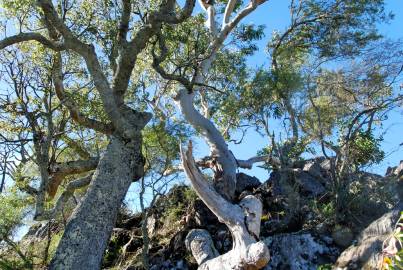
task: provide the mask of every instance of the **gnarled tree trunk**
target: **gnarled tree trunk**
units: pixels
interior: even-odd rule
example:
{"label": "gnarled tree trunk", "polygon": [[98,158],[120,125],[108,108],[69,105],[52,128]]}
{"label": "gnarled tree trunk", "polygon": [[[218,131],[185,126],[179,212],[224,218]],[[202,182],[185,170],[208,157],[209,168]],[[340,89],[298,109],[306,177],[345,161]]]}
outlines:
{"label": "gnarled tree trunk", "polygon": [[199,270],[210,270],[259,269],[263,268],[268,262],[270,257],[268,248],[263,242],[258,240],[260,229],[260,223],[262,212],[262,204],[259,199],[251,195],[247,196],[237,205],[231,203],[223,198],[203,176],[196,165],[192,155],[192,146],[190,142],[187,152],[181,150],[181,154],[183,167],[195,190],[198,195],[212,212],[229,228],[233,238],[233,248],[228,252],[219,256],[213,245],[210,237],[207,231],[201,230],[194,230],[189,233],[186,240],[186,244],[199,264]]}
{"label": "gnarled tree trunk", "polygon": [[138,140],[127,143],[116,137],[112,137],[106,150],[99,163],[87,192],[80,205],[72,215],[50,266],[50,269],[100,269],[105,248],[115,223],[118,211],[129,187],[132,182],[142,176],[143,172],[144,161],[141,152],[141,138],[139,134]]}

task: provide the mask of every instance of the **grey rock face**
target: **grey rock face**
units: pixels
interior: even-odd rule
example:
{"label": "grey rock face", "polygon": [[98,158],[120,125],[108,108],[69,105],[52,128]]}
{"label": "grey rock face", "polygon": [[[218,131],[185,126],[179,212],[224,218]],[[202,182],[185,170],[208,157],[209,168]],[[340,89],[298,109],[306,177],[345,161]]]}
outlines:
{"label": "grey rock face", "polygon": [[237,180],[236,187],[236,192],[239,193],[240,193],[246,190],[251,190],[251,189],[259,187],[261,184],[261,183],[258,178],[250,176],[246,174],[242,173],[238,173],[236,176]]}
{"label": "grey rock face", "polygon": [[403,160],[401,161],[400,161],[399,165],[394,167],[388,167],[386,172],[385,176],[395,176],[399,177],[403,176]]}
{"label": "grey rock face", "polygon": [[295,174],[295,180],[300,186],[302,190],[316,197],[322,194],[326,191],[324,187],[317,179],[306,172],[302,171],[296,171]]}
{"label": "grey rock face", "polygon": [[311,161],[306,163],[303,168],[303,171],[308,173],[313,176],[318,178],[322,177],[322,172],[323,170],[319,163],[314,161]]}
{"label": "grey rock face", "polygon": [[335,264],[336,269],[362,269],[367,270],[378,269],[379,263],[382,257],[382,244],[390,235],[393,231],[395,225],[403,208],[403,204],[402,203],[394,209],[373,222],[362,232],[358,238],[358,244],[351,246],[340,255]]}
{"label": "grey rock face", "polygon": [[332,233],[332,237],[335,243],[341,247],[347,248],[345,247],[347,247],[352,243],[354,236],[351,230],[352,229],[350,229],[346,227],[341,227],[339,228],[335,228]]}
{"label": "grey rock face", "polygon": [[294,234],[286,234],[276,235],[272,237],[269,237],[264,240],[270,251],[272,259],[264,269],[267,270],[316,270],[319,266],[327,263],[332,260],[332,257],[336,257],[339,253],[338,249],[309,233],[296,233]]}

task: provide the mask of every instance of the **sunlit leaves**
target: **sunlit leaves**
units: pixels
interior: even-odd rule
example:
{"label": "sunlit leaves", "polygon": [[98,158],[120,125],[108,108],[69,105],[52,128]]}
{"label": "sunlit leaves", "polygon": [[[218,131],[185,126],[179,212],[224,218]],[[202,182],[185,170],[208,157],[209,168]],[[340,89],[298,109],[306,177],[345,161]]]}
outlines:
{"label": "sunlit leaves", "polygon": [[385,157],[385,153],[381,149],[380,144],[382,140],[381,138],[375,138],[371,132],[367,132],[359,131],[354,137],[349,145],[349,149],[352,161],[356,164],[360,166],[365,165],[369,163],[379,163]]}

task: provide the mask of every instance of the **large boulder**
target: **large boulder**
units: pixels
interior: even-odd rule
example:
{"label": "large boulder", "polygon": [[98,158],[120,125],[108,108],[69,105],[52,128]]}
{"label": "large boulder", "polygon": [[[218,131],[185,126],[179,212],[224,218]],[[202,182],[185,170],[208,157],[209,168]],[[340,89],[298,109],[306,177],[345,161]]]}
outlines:
{"label": "large boulder", "polygon": [[237,181],[236,186],[236,192],[239,194],[246,190],[250,190],[250,191],[260,186],[262,184],[261,183],[258,178],[251,176],[248,175],[244,173],[237,173],[236,177]]}
{"label": "large boulder", "polygon": [[308,161],[304,164],[302,169],[303,171],[308,173],[314,177],[319,178],[323,177],[324,171],[324,170],[321,165],[321,163],[325,160],[321,160],[321,162],[320,162],[317,160],[312,160]]}
{"label": "large boulder", "polygon": [[392,234],[401,211],[403,210],[403,204],[401,203],[392,210],[370,224],[359,236],[356,244],[351,246],[340,255],[336,262],[335,266],[337,270],[348,270],[352,269],[373,270],[379,269],[379,266],[382,259],[382,245],[387,238]]}
{"label": "large boulder", "polygon": [[311,196],[316,197],[326,192],[324,185],[315,177],[303,170],[298,168],[282,171],[273,171],[270,176],[268,183],[272,186],[272,190],[273,196],[286,195],[290,190],[290,188],[294,190],[295,184],[301,191],[301,195],[306,196]]}
{"label": "large boulder", "polygon": [[388,177],[394,176],[399,178],[403,176],[403,160],[401,161],[400,161],[399,165],[394,167],[388,167],[386,172],[385,176]]}
{"label": "large boulder", "polygon": [[323,237],[320,239],[312,234],[306,232],[304,233],[298,233],[282,234],[269,237],[264,240],[270,251],[272,258],[269,263],[264,269],[267,270],[317,270],[319,266],[335,261],[340,251],[334,246],[330,237]]}
{"label": "large boulder", "polygon": [[219,222],[217,218],[211,211],[204,203],[204,202],[199,199],[196,199],[194,203],[194,215],[193,215],[196,227],[202,227],[206,228],[215,227]]}
{"label": "large boulder", "polygon": [[320,196],[320,195],[325,193],[327,191],[324,187],[316,177],[314,177],[310,174],[304,171],[299,170],[295,170],[294,174],[296,183],[300,186],[302,192],[303,192],[307,195],[311,195],[315,197]]}

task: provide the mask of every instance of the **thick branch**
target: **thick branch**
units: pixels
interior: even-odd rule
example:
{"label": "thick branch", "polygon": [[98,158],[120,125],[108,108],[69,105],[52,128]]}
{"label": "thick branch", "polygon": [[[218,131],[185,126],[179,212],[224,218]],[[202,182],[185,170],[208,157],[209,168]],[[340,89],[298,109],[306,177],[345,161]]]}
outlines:
{"label": "thick branch", "polygon": [[78,174],[86,172],[93,170],[97,167],[99,161],[99,157],[93,157],[87,160],[79,160],[62,163],[57,163],[51,166],[50,170],[51,180],[48,187],[48,192],[50,197],[54,197],[56,193],[59,186],[66,176],[71,175]]}
{"label": "thick branch", "polygon": [[159,10],[155,12],[151,12],[146,19],[147,23],[142,26],[134,35],[134,36],[130,42],[121,44],[119,51],[118,65],[113,80],[112,87],[117,99],[118,103],[123,103],[123,98],[122,98],[128,87],[130,77],[139,53],[144,49],[152,36],[154,36],[161,27],[162,23],[169,23],[173,24],[182,22],[190,16],[194,8],[195,0],[187,0],[183,9],[178,15],[175,11],[175,1],[169,0],[160,5]]}
{"label": "thick branch", "polygon": [[268,263],[270,255],[267,246],[262,242],[258,241],[260,230],[260,223],[262,211],[262,204],[255,196],[247,196],[237,205],[231,204],[220,196],[203,176],[197,168],[192,155],[192,145],[190,141],[187,152],[181,148],[182,165],[195,190],[198,195],[212,212],[217,216],[220,221],[225,223],[229,229],[233,238],[233,248],[228,252],[220,256],[216,256],[215,249],[210,245],[208,233],[191,231],[186,240],[186,244],[200,265],[198,269],[209,270],[252,269],[261,269]]}
{"label": "thick branch", "polygon": [[235,5],[237,1],[238,0],[229,0],[226,7],[223,19],[222,28],[222,30],[229,21],[231,15],[234,9]]}
{"label": "thick branch", "polygon": [[68,201],[70,197],[72,197],[76,189],[82,188],[90,184],[92,178],[92,174],[88,175],[88,176],[69,182],[62,194],[59,197],[56,202],[54,207],[51,209],[38,216],[35,216],[34,219],[38,221],[52,219],[50,218],[54,218],[57,213],[62,210],[64,206]]}
{"label": "thick branch", "polygon": [[129,29],[130,15],[132,10],[131,8],[131,4],[132,6],[131,0],[122,0],[123,9],[122,10],[122,14],[119,25],[118,40],[118,46],[121,46],[126,43],[127,34]]}
{"label": "thick branch", "polygon": [[242,211],[240,207],[232,204],[221,197],[215,190],[212,186],[204,177],[200,172],[196,165],[192,155],[192,144],[190,141],[186,153],[182,148],[180,149],[182,161],[182,165],[196,192],[206,205],[218,218],[222,222],[229,226],[238,222],[243,222],[243,216]]}
{"label": "thick branch", "polygon": [[60,138],[67,144],[67,146],[76,152],[80,157],[81,158],[86,160],[90,158],[91,157],[90,154],[81,144],[74,140],[70,138],[66,135],[65,135]]}
{"label": "thick branch", "polygon": [[210,120],[206,118],[197,111],[193,105],[194,93],[188,93],[186,90],[182,89],[176,99],[177,102],[186,120],[196,129],[200,131],[207,142],[209,146],[212,156],[215,157],[217,162],[215,167],[213,168],[215,172],[215,187],[220,194],[231,200],[235,192],[236,180],[236,161],[231,151],[229,151],[228,147],[223,137],[219,131]]}
{"label": "thick branch", "polygon": [[78,39],[70,30],[59,17],[51,1],[49,0],[38,0],[38,3],[44,14],[46,20],[50,23],[47,27],[54,27],[48,31],[52,31],[55,29],[63,36],[67,48],[73,50],[84,58],[86,65],[95,85],[97,90],[100,94],[104,109],[113,123],[116,129],[120,131],[122,137],[131,138],[137,133],[129,123],[126,118],[122,116],[121,107],[116,104],[113,94],[113,92],[105,75],[102,70],[100,63],[96,54],[94,46],[86,44]]}
{"label": "thick branch", "polygon": [[111,134],[113,131],[113,127],[110,123],[108,124],[103,123],[94,119],[89,118],[82,114],[79,109],[77,105],[75,104],[74,100],[67,96],[64,89],[62,69],[62,65],[61,54],[57,52],[54,59],[53,69],[53,80],[55,91],[57,96],[61,102],[68,110],[72,119],[83,126],[105,134]]}
{"label": "thick branch", "polygon": [[181,10],[178,14],[175,12],[168,14],[167,15],[163,20],[164,23],[174,24],[178,24],[184,21],[191,16],[192,13],[195,5],[196,0],[186,0],[184,7]]}
{"label": "thick branch", "polygon": [[56,51],[60,51],[65,49],[65,48],[64,44],[47,39],[46,37],[38,33],[32,32],[34,33],[21,33],[10,37],[4,38],[4,39],[0,41],[0,49],[3,49],[9,46],[19,43],[29,41],[36,41],[47,47]]}
{"label": "thick branch", "polygon": [[246,160],[237,160],[237,163],[240,168],[251,169],[254,164],[257,163],[262,162],[266,162],[273,165],[279,166],[280,164],[280,160],[277,158],[270,155],[265,155],[261,156],[257,156],[250,158]]}
{"label": "thick branch", "polygon": [[215,38],[210,47],[210,55],[214,55],[219,49],[220,48],[230,32],[238,25],[241,20],[247,16],[252,12],[261,4],[265,2],[267,0],[252,0],[249,5],[240,11],[235,17],[232,21],[224,25],[221,31],[217,37],[218,38]]}

